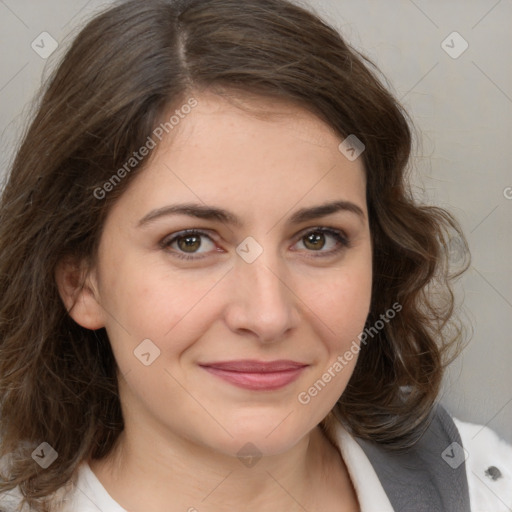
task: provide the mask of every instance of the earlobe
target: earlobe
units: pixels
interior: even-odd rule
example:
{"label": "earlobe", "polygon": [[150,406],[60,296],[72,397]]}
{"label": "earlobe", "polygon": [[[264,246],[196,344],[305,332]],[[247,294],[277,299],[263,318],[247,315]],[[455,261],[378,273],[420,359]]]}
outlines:
{"label": "earlobe", "polygon": [[60,296],[70,316],[80,325],[85,328],[93,330],[98,329],[105,326],[105,320],[104,311],[100,304],[99,294],[97,290],[97,284],[95,271],[87,268],[85,262],[77,262],[76,259],[68,258],[58,263],[55,273],[55,278]]}

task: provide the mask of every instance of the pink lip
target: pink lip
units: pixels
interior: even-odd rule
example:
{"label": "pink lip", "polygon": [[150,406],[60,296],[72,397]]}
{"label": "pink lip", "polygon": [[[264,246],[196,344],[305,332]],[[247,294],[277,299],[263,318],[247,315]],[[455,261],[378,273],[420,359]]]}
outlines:
{"label": "pink lip", "polygon": [[204,369],[230,383],[243,388],[253,390],[273,390],[281,388],[289,384],[298,378],[303,369],[309,365],[288,360],[279,360],[267,362],[252,360],[239,360],[237,361],[231,361],[208,363],[199,365]]}

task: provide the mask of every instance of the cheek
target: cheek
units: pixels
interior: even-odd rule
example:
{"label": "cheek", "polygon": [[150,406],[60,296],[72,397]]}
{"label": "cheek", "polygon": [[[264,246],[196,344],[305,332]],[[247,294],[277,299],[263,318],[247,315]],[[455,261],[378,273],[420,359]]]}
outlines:
{"label": "cheek", "polygon": [[355,367],[359,353],[359,335],[363,330],[369,311],[371,299],[372,275],[371,271],[370,258],[361,258],[359,265],[353,265],[331,275],[328,283],[323,287],[318,287],[319,292],[311,298],[311,308],[315,313],[311,321],[317,325],[317,335],[323,342],[323,357],[316,377],[328,384],[329,390],[326,395],[331,393],[333,397],[342,393]]}
{"label": "cheek", "polygon": [[102,289],[101,294],[103,305],[108,314],[107,330],[115,353],[122,359],[124,353],[132,354],[133,350],[145,339],[151,339],[162,352],[178,354],[187,349],[204,323],[212,316],[215,304],[207,297],[222,278],[222,271],[211,271],[188,273],[172,271],[162,262],[140,262],[132,258],[103,269]]}
{"label": "cheek", "polygon": [[360,348],[359,336],[363,329],[370,308],[372,279],[370,267],[362,265],[360,269],[353,268],[347,273],[339,272],[332,275],[329,284],[325,283],[324,291],[311,297],[311,308],[310,323],[314,326],[319,345],[317,345],[318,364],[297,396],[297,402],[315,418],[325,417],[343,393],[356,365]]}
{"label": "cheek", "polygon": [[[323,282],[318,283],[312,295],[310,291],[308,304],[315,313],[318,318],[317,322],[321,321],[327,329],[329,346],[334,349],[342,349],[346,343],[358,335],[363,328],[370,309],[372,280],[371,265],[359,265],[333,272],[323,278]],[[303,290],[311,289],[311,285],[306,278],[303,283]]]}
{"label": "cheek", "polygon": [[346,344],[348,338],[352,339],[360,333],[363,328],[369,312],[371,297],[371,279],[362,279],[358,280],[349,278],[342,284],[341,288],[332,293],[333,299],[330,304],[326,305],[326,308],[330,307],[331,318],[333,318],[334,324],[333,330],[338,334],[338,345],[342,345]]}

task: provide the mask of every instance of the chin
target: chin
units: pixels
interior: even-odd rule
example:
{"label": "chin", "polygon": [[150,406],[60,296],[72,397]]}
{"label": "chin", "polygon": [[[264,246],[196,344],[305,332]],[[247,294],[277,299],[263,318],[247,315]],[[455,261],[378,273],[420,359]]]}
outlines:
{"label": "chin", "polygon": [[244,418],[233,421],[227,428],[232,437],[226,434],[219,442],[213,443],[218,450],[228,455],[237,457],[250,456],[267,456],[278,455],[291,449],[307,435],[319,422],[313,423],[306,417],[303,422],[297,422],[297,411],[290,410],[280,414],[272,414],[266,415],[263,411],[255,412],[253,416],[248,415]]}

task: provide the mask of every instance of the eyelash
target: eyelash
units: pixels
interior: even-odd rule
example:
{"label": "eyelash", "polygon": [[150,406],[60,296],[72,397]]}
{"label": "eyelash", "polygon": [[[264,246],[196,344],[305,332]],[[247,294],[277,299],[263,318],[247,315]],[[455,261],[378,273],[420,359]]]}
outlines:
{"label": "eyelash", "polygon": [[[303,239],[310,234],[315,233],[321,233],[331,235],[339,244],[334,250],[326,251],[306,251],[309,252],[318,252],[318,255],[313,255],[307,256],[313,258],[326,257],[334,255],[351,246],[351,243],[347,236],[341,231],[336,229],[324,227],[316,227],[308,230],[301,236],[298,239],[296,243]],[[160,242],[161,247],[168,250],[171,245],[177,240],[187,236],[194,235],[209,238],[213,243],[214,241],[208,233],[197,229],[188,229],[174,234],[171,238],[167,237]],[[174,256],[184,260],[196,260],[203,259],[208,253],[203,256],[191,255],[172,250],[171,254]]]}

